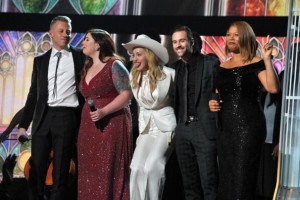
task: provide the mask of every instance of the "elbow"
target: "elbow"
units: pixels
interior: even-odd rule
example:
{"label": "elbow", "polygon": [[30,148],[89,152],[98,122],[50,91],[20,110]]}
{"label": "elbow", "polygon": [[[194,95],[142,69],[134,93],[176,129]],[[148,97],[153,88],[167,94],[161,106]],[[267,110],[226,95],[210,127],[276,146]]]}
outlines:
{"label": "elbow", "polygon": [[132,99],[133,95],[131,90],[125,90],[120,93],[122,94],[124,99],[126,103],[124,104],[128,104],[131,99]]}
{"label": "elbow", "polygon": [[267,91],[268,92],[272,94],[277,94],[280,90],[280,88],[278,87],[271,87],[273,88],[268,88]]}

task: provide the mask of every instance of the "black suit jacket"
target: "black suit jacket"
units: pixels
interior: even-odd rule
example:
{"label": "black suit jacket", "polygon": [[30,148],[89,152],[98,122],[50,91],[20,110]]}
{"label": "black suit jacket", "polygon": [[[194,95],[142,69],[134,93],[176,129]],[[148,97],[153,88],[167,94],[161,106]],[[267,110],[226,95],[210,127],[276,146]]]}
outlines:
{"label": "black suit jacket", "polygon": [[[209,139],[215,139],[217,132],[217,113],[210,112],[208,105],[209,100],[211,99],[212,95],[215,91],[215,87],[214,80],[216,73],[215,71],[216,67],[220,65],[219,59],[216,55],[212,54],[204,55],[198,54],[196,55],[192,55],[192,59],[197,59],[196,73],[195,80],[195,106],[197,114],[199,120],[202,125],[204,132]],[[177,83],[178,76],[177,76],[179,68],[186,67],[182,60],[178,60],[172,65],[176,72],[176,77],[175,79]],[[181,113],[179,113],[179,105],[178,97],[182,94],[178,94],[178,90],[176,88],[175,97],[175,112],[177,119]]]}
{"label": "black suit jacket", "polygon": [[[31,84],[25,105],[22,118],[19,124],[19,128],[23,128],[28,129],[28,128],[32,120],[32,135],[36,132],[40,124],[45,112],[47,106],[48,94],[48,70],[50,57],[52,49],[51,49],[44,54],[35,58],[34,60],[32,76],[31,80]],[[75,78],[77,91],[80,107],[83,105],[84,100],[82,96],[79,92],[79,85],[81,72],[84,64],[85,56],[79,48],[70,47],[73,56],[75,71]]]}

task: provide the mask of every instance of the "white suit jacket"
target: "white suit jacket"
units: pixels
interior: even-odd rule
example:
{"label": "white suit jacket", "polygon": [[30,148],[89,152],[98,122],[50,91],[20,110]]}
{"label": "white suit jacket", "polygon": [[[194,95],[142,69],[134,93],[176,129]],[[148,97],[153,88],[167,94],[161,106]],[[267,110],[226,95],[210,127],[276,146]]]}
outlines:
{"label": "white suit jacket", "polygon": [[[138,88],[132,89],[133,94],[137,102],[139,110],[139,133],[143,133],[151,118],[152,117],[158,129],[163,132],[174,131],[176,126],[176,119],[172,105],[171,99],[173,94],[173,92],[175,85],[175,70],[164,66],[163,71],[167,76],[162,80],[158,80],[156,89],[158,94],[156,99],[154,99],[154,103],[150,105],[138,98]],[[132,79],[132,75],[130,72],[130,82]]]}

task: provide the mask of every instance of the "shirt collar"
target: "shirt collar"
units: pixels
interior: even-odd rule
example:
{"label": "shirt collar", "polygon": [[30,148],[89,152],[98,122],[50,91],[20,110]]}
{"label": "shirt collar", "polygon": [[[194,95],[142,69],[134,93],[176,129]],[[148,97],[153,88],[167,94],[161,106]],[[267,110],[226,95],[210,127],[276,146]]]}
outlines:
{"label": "shirt collar", "polygon": [[[68,44],[64,49],[60,51],[62,54],[63,55],[68,55],[68,54],[71,50],[70,51],[70,47]],[[51,57],[54,57],[55,56],[57,52],[59,52],[56,48],[52,47]]]}

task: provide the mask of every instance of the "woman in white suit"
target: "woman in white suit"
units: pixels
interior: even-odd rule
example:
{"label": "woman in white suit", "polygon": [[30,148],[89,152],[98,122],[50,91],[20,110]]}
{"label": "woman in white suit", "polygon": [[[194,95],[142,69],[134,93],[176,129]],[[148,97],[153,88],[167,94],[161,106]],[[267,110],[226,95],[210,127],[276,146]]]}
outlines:
{"label": "woman in white suit", "polygon": [[130,75],[130,82],[134,96],[138,104],[139,112],[139,136],[137,139],[136,146],[131,164],[130,187],[130,200],[161,200],[165,181],[165,166],[170,154],[172,150],[171,140],[176,126],[176,120],[171,101],[174,87],[175,73],[173,69],[163,66],[168,62],[169,58],[167,50],[158,42],[145,35],[140,35],[134,40],[123,45],[132,55],[133,66]]}

